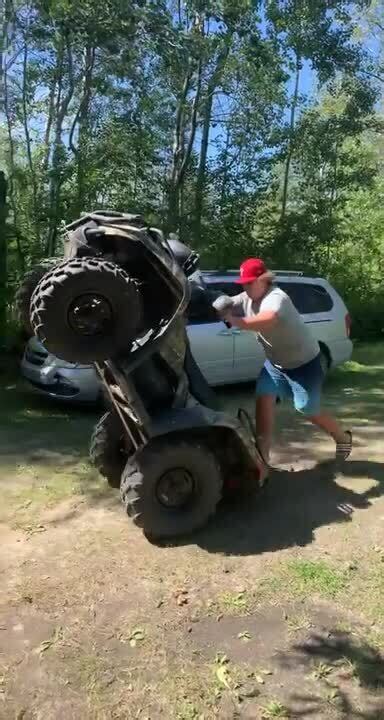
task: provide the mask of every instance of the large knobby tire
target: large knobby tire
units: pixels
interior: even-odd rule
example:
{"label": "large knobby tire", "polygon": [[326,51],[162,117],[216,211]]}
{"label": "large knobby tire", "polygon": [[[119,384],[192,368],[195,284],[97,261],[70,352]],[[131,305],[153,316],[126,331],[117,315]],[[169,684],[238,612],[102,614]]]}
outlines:
{"label": "large knobby tire", "polygon": [[91,463],[106,480],[111,487],[116,488],[120,488],[121,477],[129,456],[132,451],[132,446],[129,447],[129,440],[125,433],[120,419],[116,413],[109,411],[104,414],[95,427],[91,438],[89,455]]}
{"label": "large knobby tire", "polygon": [[30,319],[30,305],[32,296],[37,286],[43,277],[52,269],[59,264],[58,258],[47,258],[39,263],[26,273],[22,281],[15,294],[15,301],[16,315],[19,322],[25,332],[30,336],[34,335]]}
{"label": "large knobby tire", "polygon": [[84,364],[103,361],[129,349],[142,323],[142,306],[138,283],[119,267],[113,263],[96,258],[85,257],[73,259],[63,263],[45,276],[36,288],[31,301],[31,324],[34,332],[51,353],[66,361]]}
{"label": "large knobby tire", "polygon": [[[128,461],[122,475],[120,490],[121,498],[128,514],[150,539],[158,540],[187,535],[205,525],[214,513],[222,495],[222,479],[219,466],[212,452],[200,440],[192,441],[160,438],[152,441]],[[181,477],[182,487],[186,494],[180,504],[171,502],[166,494],[167,482],[172,481],[172,477]]]}

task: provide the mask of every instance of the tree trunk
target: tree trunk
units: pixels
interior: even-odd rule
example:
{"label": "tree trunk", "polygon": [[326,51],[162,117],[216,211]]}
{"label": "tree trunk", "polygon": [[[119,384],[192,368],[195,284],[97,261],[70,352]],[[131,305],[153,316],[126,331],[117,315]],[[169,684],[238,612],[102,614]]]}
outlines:
{"label": "tree trunk", "polygon": [[201,91],[202,71],[202,61],[199,60],[197,71],[196,88],[195,96],[192,105],[189,136],[188,141],[185,148],[185,137],[183,133],[182,139],[183,157],[178,176],[178,183],[180,187],[183,182],[186,172],[188,168],[191,156],[197,128],[197,115],[199,104]]}
{"label": "tree trunk", "polygon": [[[7,183],[4,172],[0,170],[0,338],[4,340],[6,335],[7,315],[7,239],[6,228],[7,206]],[[6,115],[7,125],[9,130],[9,117],[8,98],[6,90],[5,64],[4,59],[7,43],[8,27],[7,8],[5,3],[0,5],[0,19],[1,25],[0,34],[0,91],[4,104],[4,110]]]}
{"label": "tree trunk", "polygon": [[[75,115],[70,133],[69,142],[70,147],[76,158],[77,166],[77,198],[74,210],[76,216],[81,214],[84,210],[84,203],[86,203],[86,172],[87,146],[89,139],[89,113],[92,94],[92,85],[95,56],[95,48],[88,43],[84,49],[83,86],[79,107]],[[74,135],[78,127],[77,147],[74,143]]]}
{"label": "tree trunk", "polygon": [[[334,149],[333,172],[333,179],[330,197],[328,215],[330,227],[333,219],[334,207],[336,202],[337,196],[338,170],[338,140],[336,140]],[[326,260],[326,266],[324,272],[329,273],[331,254],[331,248],[333,237],[333,233],[329,232],[327,237]]]}
{"label": "tree trunk", "polygon": [[229,53],[232,35],[228,35],[225,40],[225,44],[218,56],[215,67],[208,83],[207,90],[207,95],[203,109],[203,125],[199,164],[196,184],[194,221],[194,239],[196,244],[199,243],[201,235],[201,228],[204,200],[204,195],[206,180],[206,171],[212,111],[214,93],[221,79]]}
{"label": "tree trunk", "polygon": [[[203,62],[201,57],[199,58],[196,71],[196,89],[190,112],[189,133],[188,139],[186,141],[187,131],[186,111],[188,95],[194,73],[192,58],[190,55],[176,114],[172,163],[168,184],[168,209],[166,227],[167,232],[178,230],[180,226],[180,196],[186,173],[189,167],[197,126],[197,115],[199,106],[201,91]],[[203,38],[204,32],[204,21],[200,15],[195,15],[194,26]]]}
{"label": "tree trunk", "polygon": [[[9,151],[8,158],[8,165],[9,169],[8,176],[8,190],[14,230],[16,242],[18,266],[19,273],[23,273],[25,269],[25,260],[21,240],[21,233],[18,220],[18,213],[16,193],[16,186],[14,179],[16,167],[15,160],[15,145],[13,131],[13,121],[12,114],[9,102],[7,65],[3,61],[3,79],[4,111],[6,120],[7,128]],[[6,20],[3,36],[7,38],[7,22]]]}
{"label": "tree trunk", "polygon": [[228,162],[228,158],[230,143],[230,129],[231,128],[227,127],[226,134],[226,140],[224,152],[223,170],[220,194],[220,213],[222,214],[224,211],[224,206],[226,193],[226,189],[228,180],[228,169],[229,171]]}
{"label": "tree trunk", "polygon": [[0,171],[0,338],[4,339],[6,334],[7,316],[6,290],[7,280],[7,247],[6,224],[7,208],[6,204],[7,190],[7,183],[4,172]]}
{"label": "tree trunk", "polygon": [[33,225],[35,226],[36,240],[39,241],[40,235],[40,229],[38,217],[38,190],[35,170],[33,162],[31,140],[29,129],[28,111],[27,104],[27,94],[28,90],[27,85],[28,53],[27,37],[25,39],[25,43],[23,53],[23,68],[22,91],[22,109],[23,123],[26,147],[29,171],[31,180],[33,204]]}
{"label": "tree trunk", "polygon": [[180,195],[185,176],[189,165],[196,133],[197,123],[197,115],[201,91],[202,69],[202,61],[200,60],[197,68],[196,87],[194,99],[192,105],[188,140],[185,146],[186,127],[185,120],[185,107],[186,99],[192,75],[190,71],[186,77],[182,95],[182,99],[179,104],[178,115],[176,126],[173,158],[173,162],[169,187],[168,212],[167,231],[179,229],[180,221]]}
{"label": "tree trunk", "polygon": [[[50,189],[49,194],[49,226],[46,244],[46,255],[51,256],[55,255],[57,236],[58,232],[57,225],[60,220],[61,202],[61,188],[63,180],[62,165],[62,152],[63,148],[62,137],[63,124],[74,92],[74,83],[72,53],[69,40],[67,36],[66,43],[68,70],[68,87],[65,93],[63,93],[63,65],[61,62],[61,70],[58,78],[55,129],[52,159]],[[64,54],[64,48],[60,49]]]}
{"label": "tree trunk", "polygon": [[47,172],[49,166],[50,152],[51,147],[50,145],[51,131],[53,123],[55,110],[55,100],[56,88],[59,71],[59,59],[57,56],[56,61],[56,66],[53,78],[50,85],[48,100],[48,113],[46,126],[44,136],[44,153],[42,165],[42,170],[44,174]]}
{"label": "tree trunk", "polygon": [[8,27],[6,2],[3,0],[0,4],[0,21],[1,25],[0,32],[0,94],[3,91],[4,75],[3,67],[5,50],[6,50],[7,27]]}
{"label": "tree trunk", "polygon": [[78,205],[77,209],[79,214],[85,210],[84,205],[87,195],[86,189],[87,165],[87,155],[89,138],[90,124],[89,120],[90,114],[90,106],[92,94],[92,85],[95,56],[95,48],[87,46],[85,52],[85,62],[84,79],[83,96],[80,109],[79,120],[79,146],[80,152],[78,156],[77,176],[78,186]]}
{"label": "tree trunk", "polygon": [[288,147],[284,173],[281,215],[281,220],[284,220],[287,206],[289,189],[289,184],[290,168],[293,154],[295,125],[296,113],[298,101],[301,64],[301,55],[296,51],[296,59],[295,82],[294,91],[292,99],[290,117],[290,125]]}
{"label": "tree trunk", "polygon": [[178,229],[180,208],[179,207],[179,187],[178,178],[183,152],[185,129],[185,114],[187,98],[193,74],[193,70],[191,66],[191,61],[189,60],[180,97],[179,99],[176,113],[172,155],[172,161],[168,181],[168,196],[167,227],[168,232]]}

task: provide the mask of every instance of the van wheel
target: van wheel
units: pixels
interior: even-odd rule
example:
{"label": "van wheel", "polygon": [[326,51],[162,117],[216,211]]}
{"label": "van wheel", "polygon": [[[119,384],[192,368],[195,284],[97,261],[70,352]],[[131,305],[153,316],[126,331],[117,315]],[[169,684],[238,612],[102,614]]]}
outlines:
{"label": "van wheel", "polygon": [[330,368],[330,359],[328,350],[324,347],[320,347],[320,363],[325,377],[328,373]]}

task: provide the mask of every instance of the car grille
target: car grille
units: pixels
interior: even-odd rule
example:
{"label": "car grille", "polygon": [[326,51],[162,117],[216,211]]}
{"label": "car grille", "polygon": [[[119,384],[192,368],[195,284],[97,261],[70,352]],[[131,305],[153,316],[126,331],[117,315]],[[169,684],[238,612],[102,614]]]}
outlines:
{"label": "car grille", "polygon": [[45,392],[53,394],[64,397],[72,397],[78,394],[78,389],[71,385],[58,381],[54,383],[48,384],[41,383],[37,381],[29,379],[30,384],[40,390],[44,390]]}
{"label": "car grille", "polygon": [[36,366],[42,366],[44,363],[48,355],[46,352],[27,349],[25,353],[25,359],[27,362]]}

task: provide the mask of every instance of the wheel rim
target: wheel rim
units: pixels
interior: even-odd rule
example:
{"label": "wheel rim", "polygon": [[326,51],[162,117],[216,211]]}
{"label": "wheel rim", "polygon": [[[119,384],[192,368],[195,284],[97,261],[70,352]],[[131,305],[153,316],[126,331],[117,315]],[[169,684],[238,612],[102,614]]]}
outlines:
{"label": "wheel rim", "polygon": [[113,321],[113,313],[110,303],[102,296],[95,294],[85,294],[76,298],[70,306],[68,313],[68,320],[71,327],[78,335],[89,336],[101,335],[110,329]]}
{"label": "wheel rim", "polygon": [[157,484],[156,491],[157,498],[160,504],[169,509],[179,509],[185,507],[190,501],[193,496],[195,488],[195,483],[192,475],[184,468],[172,468],[164,473],[159,479]]}

